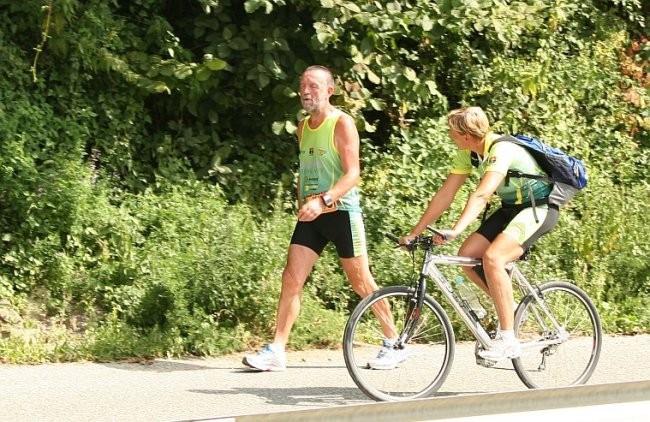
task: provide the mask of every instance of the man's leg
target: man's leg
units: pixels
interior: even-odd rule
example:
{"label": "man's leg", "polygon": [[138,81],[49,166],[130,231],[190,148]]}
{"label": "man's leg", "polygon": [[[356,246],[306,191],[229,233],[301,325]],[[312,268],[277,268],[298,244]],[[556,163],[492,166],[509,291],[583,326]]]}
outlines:
{"label": "man's leg", "polygon": [[488,282],[491,296],[494,302],[499,320],[501,330],[512,330],[514,325],[514,311],[513,307],[514,299],[511,279],[505,269],[506,264],[516,259],[523,254],[523,248],[519,243],[507,234],[500,234],[488,248],[483,257],[483,264]]}
{"label": "man's leg", "polygon": [[[341,258],[340,262],[352,287],[357,294],[363,298],[377,290],[378,287],[370,271],[368,261],[368,256],[364,254],[359,256],[351,258]],[[373,306],[373,311],[380,322],[384,335],[388,339],[395,339],[397,335],[388,303],[384,300]]]}
{"label": "man's leg", "polygon": [[[490,245],[490,242],[481,234],[474,232],[465,240],[458,253],[459,256],[475,258],[482,258]],[[491,296],[489,288],[479,275],[475,272],[474,267],[468,267],[464,266],[462,268],[467,277],[483,290],[488,296]]]}
{"label": "man's leg", "polygon": [[291,329],[299,314],[302,289],[309,273],[318,258],[318,254],[311,249],[297,244],[291,244],[288,252],[287,261],[282,278],[282,286],[276,316],[276,329],[274,343],[265,345],[257,354],[244,356],[242,363],[247,366],[262,371],[281,371],[286,369],[286,361],[285,348]]}
{"label": "man's leg", "polygon": [[494,302],[499,321],[499,328],[496,335],[489,348],[478,353],[482,358],[495,361],[499,361],[508,358],[512,359],[521,355],[521,347],[514,333],[514,299],[511,279],[505,269],[507,263],[516,259],[524,252],[522,246],[508,234],[502,233],[490,244],[483,257],[483,265],[491,296]]}
{"label": "man's leg", "polygon": [[309,248],[301,245],[291,244],[288,253],[287,262],[282,275],[282,284],[276,318],[276,328],[274,340],[274,344],[282,345],[283,349],[288,340],[291,329],[297,318],[300,312],[302,291],[307,278],[319,256],[316,252]]}

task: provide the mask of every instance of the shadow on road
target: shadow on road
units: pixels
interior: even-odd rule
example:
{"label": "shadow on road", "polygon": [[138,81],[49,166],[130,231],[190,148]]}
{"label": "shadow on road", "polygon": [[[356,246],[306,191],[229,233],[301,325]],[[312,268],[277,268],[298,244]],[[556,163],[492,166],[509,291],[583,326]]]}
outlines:
{"label": "shadow on road", "polygon": [[212,366],[204,365],[197,361],[197,364],[185,362],[170,361],[162,360],[153,360],[134,363],[101,363],[101,365],[109,368],[130,371],[135,371],[158,372],[162,373],[184,371],[197,371],[204,370],[225,369]]}
{"label": "shadow on road", "polygon": [[354,404],[366,402],[371,402],[361,391],[355,388],[326,387],[298,388],[287,388],[274,387],[270,388],[236,388],[224,390],[220,389],[211,389],[189,390],[194,393],[224,396],[231,395],[235,396],[244,395],[249,395],[264,399],[267,404],[278,405],[305,406],[312,407],[315,405],[321,406],[344,405]]}
{"label": "shadow on road", "polygon": [[[331,387],[289,388],[271,387],[273,388],[236,388],[224,390],[222,389],[204,389],[188,390],[193,393],[226,396],[250,395],[264,400],[265,403],[270,405],[306,407],[312,408],[315,406],[330,406],[359,404],[366,403],[375,403],[375,401],[370,399],[357,388]],[[441,392],[435,393],[429,398],[442,397],[449,397],[461,395],[478,394],[482,392],[458,391],[460,392]]]}

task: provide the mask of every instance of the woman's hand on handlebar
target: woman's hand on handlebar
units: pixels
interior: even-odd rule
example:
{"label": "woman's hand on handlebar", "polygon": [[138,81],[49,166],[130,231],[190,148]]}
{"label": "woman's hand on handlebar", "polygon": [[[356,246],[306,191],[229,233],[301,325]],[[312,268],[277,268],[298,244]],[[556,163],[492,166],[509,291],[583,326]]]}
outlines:
{"label": "woman's hand on handlebar", "polygon": [[433,240],[436,245],[440,245],[452,240],[458,237],[460,233],[454,230],[448,229],[434,229],[434,235]]}
{"label": "woman's hand on handlebar", "polygon": [[409,234],[411,235],[404,236],[399,239],[399,244],[404,247],[404,246],[409,245],[415,240],[417,236],[415,235]]}

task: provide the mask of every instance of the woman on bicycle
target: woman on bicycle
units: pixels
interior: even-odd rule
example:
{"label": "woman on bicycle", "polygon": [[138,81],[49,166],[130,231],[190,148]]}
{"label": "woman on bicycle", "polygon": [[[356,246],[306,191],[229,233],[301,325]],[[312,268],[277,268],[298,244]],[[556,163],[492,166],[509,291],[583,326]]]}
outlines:
{"label": "woman on bicycle", "polygon": [[490,131],[489,121],[484,111],[479,107],[468,107],[451,111],[447,117],[450,136],[458,148],[448,176],[409,235],[401,239],[401,243],[407,243],[420,234],[449,208],[459,190],[473,170],[473,160],[480,173],[480,181],[476,189],[470,196],[458,220],[451,230],[443,230],[444,237],[436,236],[435,243],[440,244],[458,237],[482,212],[495,192],[501,199],[502,206],[483,221],[479,228],[464,241],[458,255],[483,259],[483,268],[462,267],[467,276],[493,299],[499,321],[499,329],[490,347],[480,353],[481,357],[494,361],[521,356],[521,347],[514,334],[514,300],[511,280],[505,268],[508,263],[518,258],[541,236],[551,230],[559,220],[558,206],[546,204],[552,185],[544,180],[512,177],[506,177],[508,170],[516,170],[528,174],[544,175],[543,171],[533,157],[522,147],[510,142],[492,143],[501,136]]}

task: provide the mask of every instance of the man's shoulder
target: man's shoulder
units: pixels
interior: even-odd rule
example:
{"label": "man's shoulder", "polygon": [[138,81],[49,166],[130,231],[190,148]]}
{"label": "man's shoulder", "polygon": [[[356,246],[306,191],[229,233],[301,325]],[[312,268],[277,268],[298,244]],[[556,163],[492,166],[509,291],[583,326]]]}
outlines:
{"label": "man's shoulder", "polygon": [[339,121],[350,121],[354,122],[354,120],[352,116],[344,111],[338,108],[334,108],[334,110],[330,113],[331,118],[336,119]]}
{"label": "man's shoulder", "polygon": [[356,129],[356,123],[353,117],[349,114],[337,108],[330,114],[330,118],[334,120],[336,128],[346,127],[352,129],[352,128]]}
{"label": "man's shoulder", "polygon": [[514,142],[510,142],[507,137],[499,136],[494,139],[491,144],[490,149],[490,155],[503,154],[511,154],[515,156],[518,156],[523,148]]}

